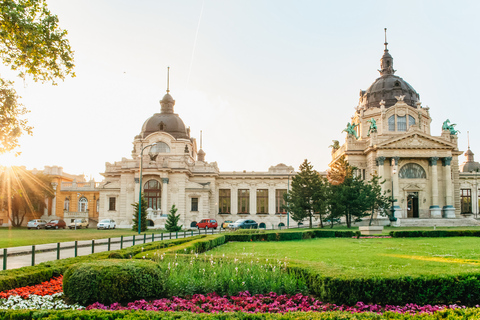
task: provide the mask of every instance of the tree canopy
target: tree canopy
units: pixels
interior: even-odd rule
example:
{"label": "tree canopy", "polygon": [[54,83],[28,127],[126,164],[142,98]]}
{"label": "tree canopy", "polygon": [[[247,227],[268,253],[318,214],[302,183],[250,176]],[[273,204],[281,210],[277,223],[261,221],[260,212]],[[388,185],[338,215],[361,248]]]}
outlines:
{"label": "tree canopy", "polygon": [[[24,79],[29,75],[34,81],[49,82],[55,85],[58,79],[63,80],[67,76],[75,76],[73,70],[74,66],[73,53],[66,35],[68,31],[60,29],[58,17],[50,12],[45,0],[0,0],[0,58],[3,64],[18,72],[18,76]],[[0,74],[0,153],[12,151],[18,146],[18,138],[24,134],[32,134],[32,129],[22,117],[28,112],[19,101],[17,94],[13,87],[13,81],[5,79]]]}
{"label": "tree canopy", "polygon": [[313,167],[306,158],[299,168],[299,172],[292,178],[291,188],[289,192],[285,194],[286,206],[293,220],[297,222],[301,222],[305,219],[309,218],[309,226],[312,227],[315,214],[319,215],[321,225],[323,224],[322,219],[322,214],[326,211],[325,200],[325,180],[321,177],[317,171],[313,170]]}

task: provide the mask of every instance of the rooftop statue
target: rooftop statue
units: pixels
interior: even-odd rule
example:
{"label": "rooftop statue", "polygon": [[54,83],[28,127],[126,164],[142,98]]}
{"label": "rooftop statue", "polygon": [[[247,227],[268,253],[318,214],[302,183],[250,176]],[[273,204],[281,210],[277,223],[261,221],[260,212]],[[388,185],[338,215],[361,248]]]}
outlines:
{"label": "rooftop statue", "polygon": [[370,123],[370,126],[368,130],[367,136],[370,136],[370,133],[375,133],[377,132],[377,128],[376,121],[374,118],[370,118],[372,119],[366,121]]}
{"label": "rooftop statue", "polygon": [[443,122],[442,129],[442,130],[446,130],[450,131],[450,134],[452,135],[456,135],[461,132],[455,129],[456,124],[450,124],[450,120],[448,118],[447,120]]}
{"label": "rooftop statue", "polygon": [[330,147],[334,150],[338,150],[340,147],[339,141],[337,140],[332,140],[333,144],[328,147]]}
{"label": "rooftop statue", "polygon": [[359,125],[357,124],[350,124],[350,122],[348,122],[346,128],[341,131],[343,132],[347,132],[348,135],[353,135],[358,141],[358,136],[356,131],[355,128]]}

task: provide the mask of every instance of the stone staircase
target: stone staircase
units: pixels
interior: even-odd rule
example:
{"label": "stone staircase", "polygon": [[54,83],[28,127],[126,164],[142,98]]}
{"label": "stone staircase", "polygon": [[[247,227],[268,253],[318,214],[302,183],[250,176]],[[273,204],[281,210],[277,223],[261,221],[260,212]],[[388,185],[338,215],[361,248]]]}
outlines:
{"label": "stone staircase", "polygon": [[434,227],[432,226],[441,227],[454,227],[475,226],[480,226],[480,221],[472,218],[467,218],[445,219],[428,219],[412,218],[407,219],[399,219],[391,226],[400,227]]}

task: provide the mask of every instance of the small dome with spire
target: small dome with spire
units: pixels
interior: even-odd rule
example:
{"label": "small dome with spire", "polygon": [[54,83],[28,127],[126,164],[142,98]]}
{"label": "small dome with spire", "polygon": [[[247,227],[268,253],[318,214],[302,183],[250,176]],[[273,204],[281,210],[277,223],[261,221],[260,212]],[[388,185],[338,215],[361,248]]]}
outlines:
{"label": "small dome with spire", "polygon": [[480,163],[474,161],[474,153],[470,150],[469,146],[467,151],[466,151],[464,155],[465,155],[466,159],[464,163],[460,165],[460,172],[466,172],[464,173],[473,172],[480,172]]}
{"label": "small dome with spire", "polygon": [[381,69],[379,70],[381,77],[376,79],[374,83],[366,90],[360,90],[359,106],[367,108],[379,108],[381,100],[385,101],[385,107],[387,108],[395,105],[397,101],[396,96],[405,96],[403,101],[410,106],[415,107],[420,98],[419,95],[412,86],[400,77],[393,74],[397,71],[393,69],[393,58],[390,54],[387,47],[388,43],[385,36],[385,46],[384,53],[380,61],[380,65]]}
{"label": "small dome with spire", "polygon": [[161,131],[166,132],[170,134],[176,139],[189,139],[190,137],[189,132],[186,128],[182,120],[178,115],[174,113],[174,109],[175,101],[170,94],[169,85],[169,73],[168,71],[167,82],[167,92],[164,96],[160,101],[161,109],[161,113],[155,113],[153,116],[146,120],[142,127],[142,130],[140,136],[144,138],[152,133]]}

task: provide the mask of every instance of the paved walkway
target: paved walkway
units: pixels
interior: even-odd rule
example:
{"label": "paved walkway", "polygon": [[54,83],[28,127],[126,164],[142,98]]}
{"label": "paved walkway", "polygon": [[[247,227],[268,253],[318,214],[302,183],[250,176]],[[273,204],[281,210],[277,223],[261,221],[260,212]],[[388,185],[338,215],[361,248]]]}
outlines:
{"label": "paved walkway", "polygon": [[[4,255],[5,249],[0,249],[1,264],[2,270],[11,269],[34,265],[44,262],[60,259],[75,257],[75,241],[60,242],[60,250],[58,250],[58,244],[54,243],[35,245],[35,253],[33,257],[32,252],[32,246],[26,246],[6,248],[7,252],[6,265]],[[109,246],[109,239],[100,239],[94,240],[94,250],[92,251],[92,240],[83,240],[77,241],[77,256],[82,256],[97,252],[101,252],[129,247],[133,245],[133,237],[123,237],[123,242],[121,237],[115,238],[110,238],[110,249]],[[147,236],[141,235],[135,236],[135,245],[162,240],[162,234],[155,234],[152,240],[152,234],[147,234]],[[163,233],[163,240],[173,239],[177,238],[176,233]],[[192,236],[192,232],[178,232],[178,238],[180,238]],[[194,231],[193,235],[199,235],[198,231]],[[211,234],[212,230],[208,230],[208,234]],[[201,234],[206,233],[202,229]]]}

